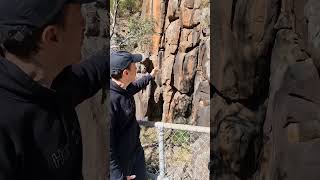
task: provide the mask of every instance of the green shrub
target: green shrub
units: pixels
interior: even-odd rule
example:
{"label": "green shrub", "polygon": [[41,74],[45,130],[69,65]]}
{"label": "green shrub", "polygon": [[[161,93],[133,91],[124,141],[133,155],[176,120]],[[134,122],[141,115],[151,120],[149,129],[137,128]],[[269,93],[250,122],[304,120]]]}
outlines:
{"label": "green shrub", "polygon": [[[118,9],[118,17],[130,16],[131,15],[141,11],[142,4],[142,0],[120,0],[120,1]],[[114,2],[116,2],[116,0],[110,0],[110,9],[112,14],[114,11]]]}
{"label": "green shrub", "polygon": [[173,137],[172,136],[173,143],[175,146],[179,146],[188,147],[190,142],[190,133],[187,131],[180,130],[176,130],[176,131]]}
{"label": "green shrub", "polygon": [[120,49],[124,50],[131,51],[137,48],[137,47],[142,48],[139,50],[145,50],[145,48],[151,46],[152,38],[152,36],[154,32],[154,28],[155,22],[151,19],[147,18],[135,17],[130,17],[128,21],[128,32],[125,37],[117,37],[118,39],[116,40],[120,46]]}

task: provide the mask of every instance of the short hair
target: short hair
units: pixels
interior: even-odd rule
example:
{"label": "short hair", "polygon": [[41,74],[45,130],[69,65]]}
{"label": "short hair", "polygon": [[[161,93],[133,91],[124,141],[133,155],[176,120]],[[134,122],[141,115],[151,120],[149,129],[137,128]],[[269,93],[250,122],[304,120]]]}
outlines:
{"label": "short hair", "polygon": [[8,52],[17,56],[17,57],[24,58],[29,58],[39,52],[40,48],[39,44],[40,44],[42,34],[45,28],[50,25],[57,25],[63,27],[64,27],[65,15],[65,10],[63,7],[50,21],[43,26],[39,28],[37,27],[26,26],[22,26],[22,28],[18,28],[14,30],[10,30],[7,34],[2,37],[0,49],[0,53],[3,57],[6,51],[7,52]]}
{"label": "short hair", "polygon": [[116,74],[112,74],[111,77],[116,80],[118,80],[122,78],[123,72],[123,71],[127,69],[128,70],[130,70],[131,62],[126,68],[120,71]]}

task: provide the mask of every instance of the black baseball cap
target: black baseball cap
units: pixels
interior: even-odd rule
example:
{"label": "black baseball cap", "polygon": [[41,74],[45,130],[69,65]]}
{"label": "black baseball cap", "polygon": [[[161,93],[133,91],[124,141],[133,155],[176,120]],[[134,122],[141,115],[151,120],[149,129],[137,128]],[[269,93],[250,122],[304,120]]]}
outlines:
{"label": "black baseball cap", "polygon": [[143,56],[140,54],[132,54],[126,51],[115,51],[117,52],[112,52],[110,58],[110,68],[111,75],[115,75],[119,74],[122,70],[126,69],[131,63],[135,63],[140,62],[143,60]]}
{"label": "black baseball cap", "polygon": [[26,26],[39,28],[45,25],[62,9],[65,4],[70,3],[78,3],[82,4],[94,2],[97,0],[0,0],[0,31],[7,31],[13,29],[18,26],[22,27]]}

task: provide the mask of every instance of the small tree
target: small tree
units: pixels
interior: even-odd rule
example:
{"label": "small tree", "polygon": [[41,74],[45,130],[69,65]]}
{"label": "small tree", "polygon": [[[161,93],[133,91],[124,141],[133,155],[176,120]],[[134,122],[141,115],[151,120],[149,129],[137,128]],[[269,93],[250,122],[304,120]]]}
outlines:
{"label": "small tree", "polygon": [[138,48],[138,50],[142,51],[151,46],[152,39],[151,39],[154,32],[154,27],[155,23],[152,19],[148,18],[134,17],[130,17],[128,23],[128,33],[123,37],[118,36],[116,40],[117,43],[120,49],[129,51],[133,51],[134,49]]}
{"label": "small tree", "polygon": [[110,7],[111,12],[114,12],[115,8],[115,4],[119,3],[118,10],[117,8],[118,13],[118,17],[122,17],[127,16],[133,14],[134,14],[141,11],[140,9],[142,5],[142,0],[110,0]]}
{"label": "small tree", "polygon": [[[111,9],[110,14],[111,20],[110,18],[111,23],[110,32],[111,43],[111,47],[117,47],[116,49],[131,51],[138,47],[143,51],[146,47],[151,45],[151,38],[154,31],[154,24],[155,24],[153,20],[149,18],[142,18],[136,13],[141,11],[142,0],[110,0],[110,5]],[[123,16],[127,17],[129,17],[128,22],[128,31],[125,35],[121,35],[115,31],[117,24],[117,20]]]}

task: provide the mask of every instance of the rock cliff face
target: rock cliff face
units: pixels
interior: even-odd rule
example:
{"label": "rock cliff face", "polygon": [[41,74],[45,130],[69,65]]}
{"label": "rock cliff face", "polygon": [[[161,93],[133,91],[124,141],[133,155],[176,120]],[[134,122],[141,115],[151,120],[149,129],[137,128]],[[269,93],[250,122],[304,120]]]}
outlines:
{"label": "rock cliff face", "polygon": [[[103,180],[107,179],[109,169],[108,150],[109,135],[108,137],[109,127],[109,123],[107,113],[107,99],[105,104],[101,104],[102,92],[100,91],[95,96],[79,105],[77,109],[82,133],[83,145],[83,170],[84,180]],[[93,54],[98,50],[105,49],[107,50],[109,41],[107,38],[107,25],[108,25],[106,1],[100,0],[95,3],[84,5],[83,9],[84,15],[86,18],[86,25],[87,29],[85,36],[84,44],[82,53],[84,59]]]}
{"label": "rock cliff face", "polygon": [[152,66],[158,66],[161,70],[154,84],[150,84],[150,88],[136,96],[137,108],[137,115],[138,119],[146,117],[153,120],[158,119],[167,122],[190,124],[205,126],[209,126],[210,90],[209,82],[210,72],[210,57],[209,6],[209,2],[205,0],[144,0],[143,5],[142,16],[153,18],[156,23],[155,28],[155,33],[152,39],[152,47],[150,47],[150,58],[152,61]]}
{"label": "rock cliff face", "polygon": [[211,48],[213,52],[211,67],[211,80],[214,91],[211,100],[211,124],[212,130],[211,159],[213,163],[211,167],[211,179],[246,180],[244,179],[274,180],[317,179],[320,175],[319,167],[320,159],[316,154],[320,151],[319,132],[320,113],[319,98],[319,61],[320,1],[314,0],[227,0],[223,1],[214,1],[212,8],[213,25],[213,44]]}

